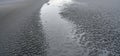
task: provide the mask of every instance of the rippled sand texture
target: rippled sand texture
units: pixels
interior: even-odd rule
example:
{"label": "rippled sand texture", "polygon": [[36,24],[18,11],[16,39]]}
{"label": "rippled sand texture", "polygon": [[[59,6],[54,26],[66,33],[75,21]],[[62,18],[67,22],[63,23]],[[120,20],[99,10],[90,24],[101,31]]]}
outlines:
{"label": "rippled sand texture", "polygon": [[112,1],[114,0],[107,1],[109,0],[99,0],[101,1],[95,0],[90,1],[88,0],[76,0],[76,1],[74,0],[73,4],[67,5],[66,6],[61,13],[62,16],[68,20],[74,22],[72,23],[76,24],[76,29],[74,35],[77,36],[73,38],[78,39],[79,39],[79,44],[83,47],[87,49],[88,49],[89,54],[88,52],[87,56],[119,56],[120,54],[120,40],[119,42],[120,38],[120,31],[119,27],[120,29],[119,23],[120,25],[119,17],[120,19],[120,12],[119,1],[117,0]]}
{"label": "rippled sand texture", "polygon": [[[1,2],[0,5],[0,56],[46,56],[46,51],[47,45],[45,35],[43,31],[43,27],[40,21],[41,21],[39,15],[40,17],[40,12],[39,14],[40,9],[45,2],[47,2],[47,0],[22,0],[20,1],[14,0],[10,1],[10,2],[6,2],[1,5]],[[5,0],[3,1],[7,1],[9,0]],[[14,1],[13,3],[12,1],[13,1]],[[16,3],[15,1],[17,1]]]}

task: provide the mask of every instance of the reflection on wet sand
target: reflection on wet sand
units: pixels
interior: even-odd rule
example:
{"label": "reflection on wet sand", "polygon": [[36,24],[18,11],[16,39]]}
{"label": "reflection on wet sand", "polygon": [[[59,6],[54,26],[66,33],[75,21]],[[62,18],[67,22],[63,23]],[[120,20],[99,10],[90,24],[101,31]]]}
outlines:
{"label": "reflection on wet sand", "polygon": [[[48,43],[49,41],[49,48],[47,50],[47,56],[80,56],[80,54],[84,54],[84,50],[86,48],[81,48],[72,38],[73,34],[72,32],[74,28],[74,25],[70,22],[69,22],[61,17],[59,13],[61,12],[61,7],[64,7],[63,4],[70,4],[69,1],[71,0],[53,0],[48,3],[50,4],[46,4],[42,7],[41,12],[41,16],[42,22],[44,29],[45,32],[47,36],[46,37]],[[83,51],[81,51],[82,49]]]}
{"label": "reflection on wet sand", "polygon": [[[80,45],[84,48],[88,49],[87,50],[87,52],[83,52],[87,54],[87,56],[120,56],[120,40],[119,42],[120,38],[120,31],[119,27],[120,29],[119,23],[120,25],[119,21],[120,22],[119,20],[120,16],[119,14],[120,10],[113,7],[107,8],[97,7],[90,4],[85,4],[87,5],[78,3],[80,2],[75,3],[77,2],[74,3],[70,5],[66,5],[66,9],[65,7],[60,14],[65,18],[70,21],[71,21],[76,25],[75,30],[74,36],[75,36],[74,38],[78,40]],[[84,56],[86,55],[81,55]]]}

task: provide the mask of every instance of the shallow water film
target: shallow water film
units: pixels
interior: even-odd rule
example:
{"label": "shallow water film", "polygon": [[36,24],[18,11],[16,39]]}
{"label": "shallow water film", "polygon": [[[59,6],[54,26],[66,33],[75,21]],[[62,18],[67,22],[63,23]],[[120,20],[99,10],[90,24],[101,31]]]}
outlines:
{"label": "shallow water film", "polygon": [[118,0],[48,0],[0,0],[0,56],[120,56],[120,9],[119,4],[120,6],[120,1]]}
{"label": "shallow water film", "polygon": [[47,36],[46,37],[48,44],[49,42],[49,48],[46,50],[48,51],[47,54],[49,56],[119,56],[120,54],[120,47],[119,49],[120,43],[120,39],[119,32],[120,34],[119,27],[120,9],[118,5],[119,5],[120,1],[116,0],[112,1],[114,0],[107,1],[109,0],[90,0],[92,1],[86,0],[49,0],[51,1],[47,3],[42,7],[41,12],[41,19],[44,29],[45,32]]}

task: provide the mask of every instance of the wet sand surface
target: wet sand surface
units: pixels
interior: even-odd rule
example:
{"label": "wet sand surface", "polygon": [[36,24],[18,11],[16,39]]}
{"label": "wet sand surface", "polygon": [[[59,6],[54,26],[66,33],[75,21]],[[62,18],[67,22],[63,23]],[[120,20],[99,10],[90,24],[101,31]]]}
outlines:
{"label": "wet sand surface", "polygon": [[[8,0],[5,0],[0,3],[0,56],[42,56],[40,55],[44,56],[45,54],[45,49],[46,44],[44,34],[42,30],[42,26],[40,22],[39,23],[40,18],[39,15],[40,15],[39,11],[43,4],[47,2],[47,0],[13,0],[8,2]],[[1,3],[4,2],[3,4]]]}
{"label": "wet sand surface", "polygon": [[120,14],[119,1],[117,0],[99,0],[90,0],[92,1],[86,0],[51,0],[51,1],[45,4],[42,8],[40,14],[41,12],[41,19],[43,26],[44,31],[46,34],[46,40],[49,44],[48,43],[49,48],[47,48],[47,56],[119,56],[120,49],[119,48],[120,44],[119,43],[120,38],[119,32],[120,34],[119,27],[119,19]]}
{"label": "wet sand surface", "polygon": [[72,0],[74,1],[73,3],[69,5],[64,5],[67,7],[63,8],[63,9],[61,13],[60,14],[69,21],[71,21],[76,25],[75,30],[74,36],[75,36],[74,38],[78,40],[80,45],[81,46],[85,48],[86,50],[85,54],[81,54],[78,56],[120,56],[120,47],[119,49],[120,43],[120,25],[119,27],[120,21],[120,9],[119,5],[120,1],[116,0],[112,1],[114,0],[99,0],[101,1],[97,0],[90,0],[92,1],[86,0]]}
{"label": "wet sand surface", "polygon": [[120,25],[119,27],[120,22],[119,17],[120,19],[120,10],[119,6],[120,2],[119,0],[94,0],[88,1],[90,0],[50,0],[49,2],[46,0],[10,0],[12,1],[6,0],[1,0],[0,3],[0,56],[120,56],[120,30]]}

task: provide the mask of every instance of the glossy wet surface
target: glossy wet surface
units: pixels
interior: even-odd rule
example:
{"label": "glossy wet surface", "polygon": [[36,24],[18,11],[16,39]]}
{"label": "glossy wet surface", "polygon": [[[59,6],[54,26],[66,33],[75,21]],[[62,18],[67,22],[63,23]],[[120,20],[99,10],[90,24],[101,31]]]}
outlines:
{"label": "glossy wet surface", "polygon": [[[11,3],[13,1],[13,0],[10,2],[11,4],[12,5],[8,4],[7,6],[0,6],[0,32],[0,56],[120,56],[120,25],[119,27],[120,21],[120,15],[119,0],[72,0],[74,1],[68,0],[50,0],[50,2],[46,3],[44,3],[48,1],[46,0],[34,0],[36,1],[30,0],[22,0],[23,1],[27,1],[23,3],[22,2],[18,4]],[[39,8],[43,5],[42,9]],[[14,0],[15,3],[15,1],[19,1],[18,0]],[[5,2],[2,0],[1,0],[1,1]],[[9,0],[4,0],[7,1]]]}
{"label": "glossy wet surface", "polygon": [[[119,11],[118,2],[116,3],[117,0],[115,1],[110,0],[108,4],[107,5],[107,1],[92,1],[72,0],[74,1],[66,0],[67,1],[61,0],[51,0],[51,1],[47,3],[42,7],[41,12],[41,18],[44,30],[47,36],[46,36],[49,48],[47,50],[47,56],[115,56],[120,55],[119,52],[120,52],[119,45],[119,24],[119,16],[120,16],[118,12],[116,11]],[[118,50],[116,49],[117,47],[118,49]],[[104,2],[103,4],[101,3]]]}
{"label": "glossy wet surface", "polygon": [[46,4],[42,7],[41,12],[41,18],[44,29],[45,32],[47,36],[46,36],[48,44],[49,42],[49,47],[47,53],[48,51],[47,55],[50,56],[73,56],[77,54],[77,52],[78,54],[80,49],[79,46],[76,42],[75,43],[73,39],[72,41],[73,32],[72,34],[74,27],[74,25],[66,20],[60,16],[60,13],[59,15],[61,8],[60,10],[61,6],[63,6],[64,3],[70,3],[70,1],[68,0],[69,1],[65,0],[67,1],[61,0],[55,0],[57,1],[53,1],[47,2],[50,4]]}

